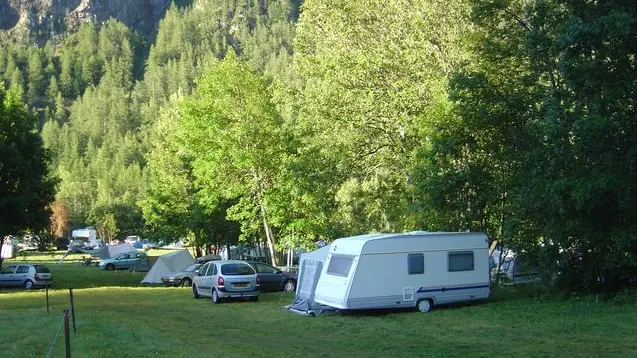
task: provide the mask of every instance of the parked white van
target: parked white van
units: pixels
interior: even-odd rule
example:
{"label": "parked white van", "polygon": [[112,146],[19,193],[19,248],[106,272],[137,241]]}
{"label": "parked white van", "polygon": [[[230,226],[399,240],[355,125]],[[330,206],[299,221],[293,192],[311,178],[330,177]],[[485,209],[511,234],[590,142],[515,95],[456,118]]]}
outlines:
{"label": "parked white van", "polygon": [[338,239],[332,243],[315,290],[314,302],[340,309],[361,309],[407,307],[416,307],[422,312],[428,312],[434,305],[467,301],[487,299],[490,294],[488,239],[484,233],[454,232],[417,232],[390,234],[371,234]]}

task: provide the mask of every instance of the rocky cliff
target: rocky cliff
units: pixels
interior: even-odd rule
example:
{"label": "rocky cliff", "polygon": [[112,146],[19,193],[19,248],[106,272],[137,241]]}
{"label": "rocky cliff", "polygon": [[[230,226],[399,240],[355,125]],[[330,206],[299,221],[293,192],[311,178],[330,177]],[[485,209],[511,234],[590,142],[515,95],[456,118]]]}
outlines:
{"label": "rocky cliff", "polygon": [[131,28],[150,35],[155,29],[171,0],[0,0],[0,40],[12,37],[28,38],[34,41],[41,43],[57,35],[73,29],[86,20],[100,23],[112,18],[118,20]]}

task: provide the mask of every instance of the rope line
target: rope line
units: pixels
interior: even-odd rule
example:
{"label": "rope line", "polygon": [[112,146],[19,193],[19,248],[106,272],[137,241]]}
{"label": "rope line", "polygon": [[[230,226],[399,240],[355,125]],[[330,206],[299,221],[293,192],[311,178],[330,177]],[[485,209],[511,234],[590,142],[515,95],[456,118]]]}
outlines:
{"label": "rope line", "polygon": [[55,345],[56,341],[59,336],[60,331],[62,326],[64,322],[65,313],[63,312],[62,316],[62,320],[60,321],[60,325],[59,325],[55,336],[51,342],[51,345],[48,352],[46,356],[46,358],[50,358],[52,351]]}

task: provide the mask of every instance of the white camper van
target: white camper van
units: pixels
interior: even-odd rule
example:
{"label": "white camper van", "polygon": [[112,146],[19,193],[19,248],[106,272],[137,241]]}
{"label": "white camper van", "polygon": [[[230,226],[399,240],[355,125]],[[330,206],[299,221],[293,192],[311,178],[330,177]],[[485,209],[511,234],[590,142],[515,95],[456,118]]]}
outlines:
{"label": "white camper van", "polygon": [[398,234],[373,234],[337,239],[330,246],[330,250],[316,287],[314,298],[315,302],[340,309],[360,309],[406,307],[416,307],[422,312],[428,312],[434,305],[484,299],[488,299],[490,292],[488,240],[484,233],[442,232],[419,232]]}
{"label": "white camper van", "polygon": [[97,238],[97,232],[95,228],[91,227],[87,227],[83,229],[72,230],[72,238],[69,243],[69,250],[80,249],[94,249],[100,246],[101,242]]}

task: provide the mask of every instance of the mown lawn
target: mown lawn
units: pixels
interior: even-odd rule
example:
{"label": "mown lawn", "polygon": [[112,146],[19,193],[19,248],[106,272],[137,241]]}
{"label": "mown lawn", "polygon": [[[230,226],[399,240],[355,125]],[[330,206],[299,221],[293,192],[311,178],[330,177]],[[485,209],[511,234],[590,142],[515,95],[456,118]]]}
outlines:
{"label": "mown lawn", "polygon": [[[73,357],[406,357],[491,357],[495,356],[520,357],[635,357],[637,353],[637,306],[636,302],[612,303],[598,302],[593,298],[554,301],[519,297],[514,291],[497,293],[490,301],[478,304],[438,308],[427,314],[411,311],[350,312],[345,315],[331,314],[313,318],[295,315],[282,308],[292,300],[292,294],[271,293],[263,295],[259,302],[234,302],[215,305],[208,299],[195,300],[189,288],[146,287],[138,284],[144,273],[107,272],[74,264],[49,264],[55,276],[56,288],[50,291],[51,314],[46,313],[45,290],[26,291],[19,289],[0,289],[0,357],[46,357],[60,324],[63,309],[68,307],[68,287],[74,287],[77,333],[71,337]],[[51,357],[64,357],[64,340],[61,332],[52,351]]]}

